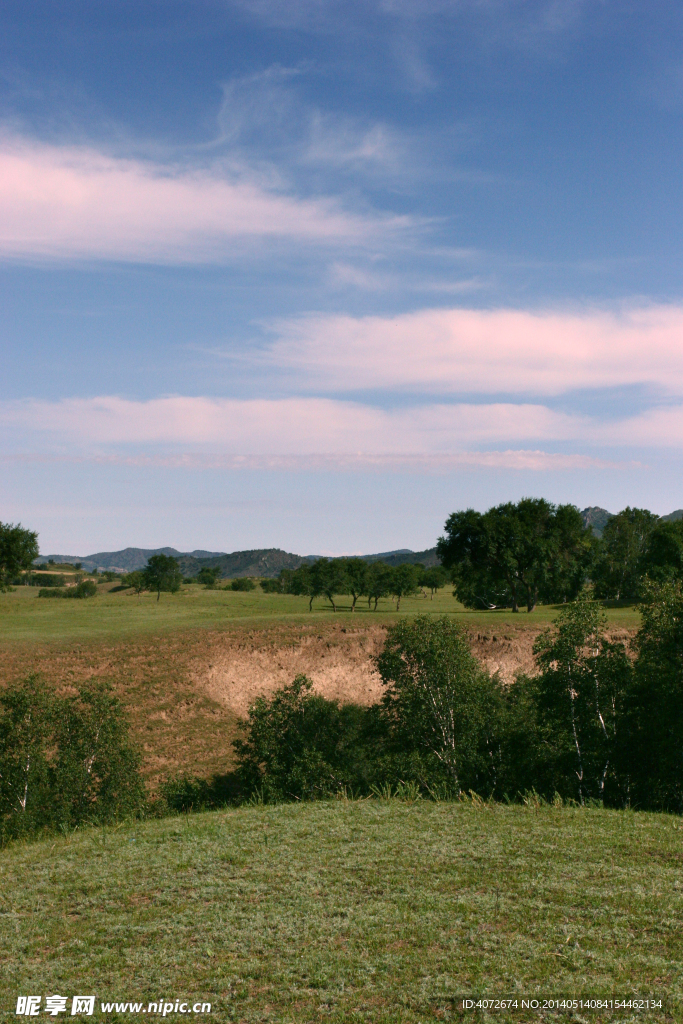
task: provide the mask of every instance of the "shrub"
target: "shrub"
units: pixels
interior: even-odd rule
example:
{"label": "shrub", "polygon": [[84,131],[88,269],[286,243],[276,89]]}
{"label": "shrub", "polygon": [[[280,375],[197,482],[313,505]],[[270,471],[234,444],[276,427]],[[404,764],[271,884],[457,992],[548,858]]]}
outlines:
{"label": "shrub", "polygon": [[306,676],[298,675],[293,682],[270,698],[260,697],[251,705],[246,725],[247,737],[233,742],[238,762],[238,773],[243,794],[259,791],[266,800],[316,799],[348,787],[367,786],[371,778],[366,735],[367,710],[353,704],[338,704],[312,692],[312,684]]}
{"label": "shrub", "polygon": [[37,597],[44,598],[71,598],[82,599],[98,595],[98,591],[96,583],[91,580],[85,580],[78,583],[75,587],[55,589],[41,589]]}
{"label": "shrub", "polygon": [[139,757],[129,742],[127,726],[121,705],[106,684],[86,685],[72,697],[58,697],[35,675],[9,687],[0,694],[0,835],[3,839],[40,830],[91,822],[111,821],[125,814],[139,812],[145,804],[144,789],[139,774]]}
{"label": "shrub", "polygon": [[240,577],[232,580],[230,584],[230,589],[233,591],[244,592],[253,591],[255,588],[255,583],[251,578],[245,577]]}

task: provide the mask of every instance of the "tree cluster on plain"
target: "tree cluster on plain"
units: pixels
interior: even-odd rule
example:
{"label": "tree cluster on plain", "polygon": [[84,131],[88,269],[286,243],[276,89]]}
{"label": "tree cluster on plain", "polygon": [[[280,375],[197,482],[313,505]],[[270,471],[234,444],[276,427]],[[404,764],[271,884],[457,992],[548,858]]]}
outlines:
{"label": "tree cluster on plain", "polygon": [[336,613],[337,605],[336,597],[345,596],[352,598],[351,611],[355,611],[358,599],[367,598],[368,606],[376,611],[380,598],[393,597],[399,611],[401,598],[417,593],[425,587],[432,595],[449,580],[447,572],[440,566],[425,569],[424,565],[407,563],[392,567],[381,561],[369,563],[360,558],[349,557],[332,559],[321,558],[310,564],[305,564],[295,570],[283,570],[278,579],[267,590],[308,597],[310,611],[316,598],[325,598]]}
{"label": "tree cluster on plain", "polygon": [[445,525],[445,535],[438,541],[437,552],[443,566],[449,570],[457,598],[468,608],[508,607],[517,612],[523,603],[531,613],[538,603],[553,604],[574,600],[586,583],[592,583],[596,598],[636,602],[647,592],[648,580],[660,583],[683,580],[683,520],[670,523],[646,510],[627,508],[609,520],[600,539],[594,536],[591,527],[585,527],[578,509],[571,505],[556,506],[544,500],[527,498],[515,503],[500,504],[483,513],[470,509],[451,514]]}

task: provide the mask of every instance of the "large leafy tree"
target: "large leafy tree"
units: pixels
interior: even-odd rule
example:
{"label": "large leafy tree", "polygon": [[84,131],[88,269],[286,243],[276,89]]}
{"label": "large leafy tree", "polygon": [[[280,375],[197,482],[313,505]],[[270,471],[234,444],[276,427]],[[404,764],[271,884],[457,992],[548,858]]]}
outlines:
{"label": "large leafy tree", "polygon": [[[652,582],[662,583],[679,581],[683,583],[683,520],[672,522],[660,520],[654,527],[648,537],[646,547],[640,561],[641,577],[647,576]],[[638,589],[643,592],[642,582]]]}
{"label": "large leafy tree", "polygon": [[319,591],[329,600],[334,612],[336,612],[335,596],[349,593],[348,581],[343,560],[320,558],[311,567],[311,574]]}
{"label": "large leafy tree", "polygon": [[423,566],[414,565],[409,563],[405,563],[395,567],[391,570],[390,585],[390,592],[396,599],[396,610],[400,610],[400,604],[401,598],[415,593],[418,588],[421,575],[423,571]]}
{"label": "large leafy tree", "polygon": [[530,613],[539,601],[554,602],[572,598],[578,593],[591,558],[593,544],[591,531],[584,527],[579,511],[572,505],[556,506],[542,499],[525,498],[518,503],[503,503],[482,514],[471,509],[452,514],[446,522],[446,535],[438,541],[437,552],[443,566],[451,570],[458,598],[468,607],[510,605],[517,612],[522,602]]}
{"label": "large leafy tree", "polygon": [[37,533],[25,529],[19,524],[6,524],[0,523],[0,590],[4,590],[19,573],[30,568],[39,553],[37,537]]}
{"label": "large leafy tree", "polygon": [[609,520],[604,529],[597,559],[592,572],[596,597],[626,600],[635,600],[639,597],[641,577],[647,572],[647,552],[651,536],[658,523],[658,517],[646,509],[628,507]]}
{"label": "large leafy tree", "polygon": [[182,573],[176,559],[164,554],[158,554],[150,557],[147,565],[143,571],[144,588],[157,593],[157,601],[159,600],[161,591],[175,593],[179,590],[182,583]]}
{"label": "large leafy tree", "polygon": [[0,836],[21,834],[59,825],[75,825],[82,822],[107,821],[141,808],[145,800],[144,789],[139,773],[139,756],[131,745],[122,706],[106,684],[92,684],[69,696],[59,696],[38,677],[30,676],[24,681],[12,684],[0,693]]}
{"label": "large leafy tree", "polygon": [[259,791],[267,800],[314,799],[356,783],[363,774],[362,763],[367,755],[361,741],[366,710],[354,704],[340,705],[312,692],[312,683],[305,675],[298,675],[293,682],[270,697],[260,697],[251,705],[245,727],[246,737],[233,741],[238,763],[238,775],[247,792]]}

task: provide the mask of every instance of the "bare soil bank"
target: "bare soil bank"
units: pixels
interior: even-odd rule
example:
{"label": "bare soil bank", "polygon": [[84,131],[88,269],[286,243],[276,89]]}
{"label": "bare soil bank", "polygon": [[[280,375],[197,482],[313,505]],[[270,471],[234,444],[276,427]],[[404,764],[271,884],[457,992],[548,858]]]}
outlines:
{"label": "bare soil bank", "polygon": [[[251,635],[247,643],[224,636],[214,645],[210,660],[201,657],[191,668],[194,684],[214,700],[243,717],[256,696],[272,693],[292,681],[297,674],[304,673],[313,681],[315,691],[330,699],[368,704],[376,703],[382,695],[382,685],[373,660],[384,643],[387,627],[379,625],[357,628],[334,624],[324,629],[314,628],[279,645],[272,631],[261,637]],[[534,642],[541,631],[540,627],[524,626],[505,633],[477,632],[470,634],[472,652],[491,674],[497,674],[505,684],[511,683],[518,672],[533,673],[535,669],[533,654]],[[631,633],[622,629],[609,633],[612,640],[629,640]]]}

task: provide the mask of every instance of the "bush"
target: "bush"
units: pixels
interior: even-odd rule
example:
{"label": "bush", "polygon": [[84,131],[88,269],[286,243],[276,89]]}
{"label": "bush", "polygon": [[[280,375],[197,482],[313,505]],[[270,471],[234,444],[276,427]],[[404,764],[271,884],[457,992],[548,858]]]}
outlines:
{"label": "bush", "polygon": [[266,800],[316,799],[347,788],[367,790],[372,778],[367,737],[368,711],[354,704],[338,704],[312,692],[312,684],[306,676],[298,675],[293,682],[270,698],[261,697],[251,706],[246,724],[247,739],[233,741],[238,763],[237,775],[244,795],[259,791]]}
{"label": "bush", "polygon": [[61,573],[56,573],[54,574],[43,574],[34,576],[31,585],[35,586],[39,586],[43,588],[62,587],[65,585],[64,575]]}
{"label": "bush", "polygon": [[269,578],[260,579],[260,586],[263,593],[284,593],[282,580],[278,578],[273,579]]}
{"label": "bush", "polygon": [[82,599],[98,595],[98,591],[96,583],[91,580],[83,580],[74,587],[55,589],[41,589],[37,597],[44,598],[71,598]]}
{"label": "bush", "polygon": [[255,583],[251,578],[245,577],[240,577],[232,580],[229,589],[233,591],[244,592],[253,591],[255,588]]}
{"label": "bush", "polygon": [[144,789],[139,773],[139,757],[131,745],[121,704],[106,684],[86,685],[72,697],[58,697],[36,675],[9,687],[0,694],[0,838],[4,838],[88,822],[106,822],[143,810],[145,803]]}

